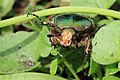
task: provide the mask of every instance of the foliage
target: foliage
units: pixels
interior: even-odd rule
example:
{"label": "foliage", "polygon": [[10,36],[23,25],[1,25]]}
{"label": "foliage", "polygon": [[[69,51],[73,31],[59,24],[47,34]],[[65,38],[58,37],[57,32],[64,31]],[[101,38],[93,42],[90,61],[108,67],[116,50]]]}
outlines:
{"label": "foliage", "polygon": [[0,3],[0,10],[1,14],[0,12],[0,18],[6,15],[12,8],[15,1],[16,0],[1,0]]}
{"label": "foliage", "polygon": [[0,79],[3,80],[3,79],[6,80],[49,80],[47,79],[51,80],[55,80],[53,79],[58,80],[67,80],[58,76],[56,76],[56,77],[48,74],[38,73],[30,72],[26,72],[24,73],[17,73],[8,75],[4,75],[0,76]]}
{"label": "foliage", "polygon": [[[120,6],[120,1],[118,0],[50,0],[52,1],[46,0],[23,0],[23,2],[18,0],[1,0],[0,3],[0,8],[1,12],[0,15],[1,19],[0,24],[0,74],[0,80],[54,80],[65,80],[64,78],[72,80],[74,79],[79,80],[119,80],[120,61],[120,15],[119,8],[115,6]],[[84,45],[78,48],[74,48],[70,47],[69,50],[66,48],[62,46],[56,46],[56,48],[51,44],[50,40],[47,36],[50,32],[50,26],[46,25],[47,26],[40,24],[40,20],[31,15],[30,14],[27,18],[27,14],[23,15],[20,14],[28,13],[32,13],[32,7],[34,7],[34,14],[36,14],[41,17],[44,21],[49,22],[50,20],[51,15],[57,14],[60,13],[68,13],[75,12],[88,16],[88,15],[93,17],[91,18],[94,18],[96,25],[101,28],[96,32],[95,36],[91,38],[91,50],[87,60],[86,64],[84,64],[84,59],[85,55],[84,53],[85,47]],[[19,5],[23,4],[27,6],[18,7],[15,7],[15,3],[17,6],[19,2]],[[16,15],[21,15],[22,16],[15,17]],[[10,17],[14,17],[12,18],[8,19],[5,19]],[[59,6],[58,8],[54,8],[57,6]],[[35,11],[37,10],[42,10],[40,11]],[[67,6],[65,7],[62,6]],[[65,77],[63,78],[60,77]]]}

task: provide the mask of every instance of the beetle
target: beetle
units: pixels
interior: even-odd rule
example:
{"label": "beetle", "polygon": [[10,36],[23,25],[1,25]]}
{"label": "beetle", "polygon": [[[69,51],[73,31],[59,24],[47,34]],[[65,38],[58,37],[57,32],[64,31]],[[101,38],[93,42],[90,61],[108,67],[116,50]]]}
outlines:
{"label": "beetle", "polygon": [[42,25],[49,25],[50,27],[50,34],[46,35],[50,38],[50,40],[53,46],[60,45],[66,47],[72,47],[77,48],[83,46],[81,45],[85,45],[85,51],[86,55],[85,60],[86,58],[89,53],[90,49],[90,38],[93,37],[98,30],[100,28],[97,28],[97,27],[93,19],[93,18],[83,15],[82,15],[75,13],[66,13],[62,14],[56,15],[53,17],[52,18],[50,22],[44,22],[40,17],[35,14],[29,14],[34,16],[38,18],[39,18],[39,21],[40,19]]}
{"label": "beetle", "polygon": [[76,48],[82,46],[80,45],[84,44],[86,45],[86,49],[85,51],[88,55],[90,43],[90,36],[91,38],[94,34],[96,29],[96,26],[92,18],[74,13],[67,13],[65,14],[61,14],[53,17],[51,22],[50,23],[52,27],[51,28],[51,34],[47,35],[50,37],[52,44],[57,45],[55,44],[59,44],[65,47],[71,46]]}

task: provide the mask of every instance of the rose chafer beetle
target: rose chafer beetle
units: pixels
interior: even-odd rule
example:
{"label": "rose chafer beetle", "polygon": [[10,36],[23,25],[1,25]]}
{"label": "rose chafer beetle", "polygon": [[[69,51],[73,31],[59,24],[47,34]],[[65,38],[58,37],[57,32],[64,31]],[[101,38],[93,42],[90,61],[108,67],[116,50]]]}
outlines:
{"label": "rose chafer beetle", "polygon": [[82,15],[74,13],[64,13],[66,14],[61,14],[54,16],[50,22],[44,22],[40,17],[35,14],[29,14],[35,16],[40,20],[42,25],[49,25],[50,27],[50,34],[48,34],[48,38],[49,37],[51,42],[54,46],[59,45],[66,47],[75,47],[73,48],[81,47],[81,45],[85,45],[85,53],[88,54],[90,50],[90,38],[93,37],[98,30],[99,28],[98,29],[93,19],[87,16]]}

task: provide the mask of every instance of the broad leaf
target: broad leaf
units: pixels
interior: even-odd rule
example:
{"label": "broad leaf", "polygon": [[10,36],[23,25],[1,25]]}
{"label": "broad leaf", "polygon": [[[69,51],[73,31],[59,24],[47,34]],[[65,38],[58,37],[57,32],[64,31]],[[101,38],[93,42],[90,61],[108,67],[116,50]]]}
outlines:
{"label": "broad leaf", "polygon": [[15,1],[16,0],[0,0],[0,17],[2,17],[6,15],[12,8]]}
{"label": "broad leaf", "polygon": [[39,58],[39,54],[38,54],[39,49],[40,48],[36,47],[36,42],[37,44],[36,40],[39,34],[38,32],[27,32],[19,31],[21,32],[13,33],[9,34],[2,37],[1,35],[0,40],[0,73],[12,73],[19,72],[28,71],[34,68],[38,65],[37,62]]}
{"label": "broad leaf", "polygon": [[47,57],[50,53],[52,49],[51,43],[48,37],[47,36],[49,33],[48,29],[46,29],[48,28],[44,26],[41,32],[40,31],[40,36],[38,37],[36,45],[39,49],[40,54],[39,52],[39,54],[43,57]]}
{"label": "broad leaf", "polygon": [[92,75],[90,74],[94,74],[101,71],[99,71],[100,69],[100,65],[93,61],[91,57],[90,63],[90,67],[88,76]]}
{"label": "broad leaf", "polygon": [[68,48],[61,48],[60,51],[60,55],[61,55],[66,58],[70,65],[72,65],[72,67],[76,72],[77,73],[83,70],[84,69],[85,69],[89,66],[88,61],[88,59],[85,61],[87,61],[85,64],[84,61],[85,56],[84,47],[82,46],[79,48],[69,48],[69,51]]}
{"label": "broad leaf", "polygon": [[92,56],[93,60],[97,62],[98,63],[105,65],[110,64],[117,62],[119,62],[120,60],[120,21],[118,20],[119,21],[115,21],[111,23],[106,26],[102,27],[96,34],[92,42],[92,47],[93,45],[92,52]]}
{"label": "broad leaf", "polygon": [[112,75],[118,72],[118,69],[117,64],[113,64],[105,66],[105,75],[107,76]]}
{"label": "broad leaf", "polygon": [[57,64],[58,66],[57,58],[51,62],[50,67],[50,74],[54,75],[55,73],[56,75],[57,69]]}
{"label": "broad leaf", "polygon": [[105,76],[105,78],[104,76],[102,80],[120,80],[120,78],[113,76]]}
{"label": "broad leaf", "polygon": [[5,34],[13,33],[14,29],[13,30],[13,26],[9,26],[9,27],[0,28],[2,29],[0,31],[2,36],[7,35]]}
{"label": "broad leaf", "polygon": [[[82,6],[89,7],[102,8],[109,8],[114,4],[116,0],[70,0],[70,5],[73,6]],[[97,14],[93,14],[91,15],[90,13],[90,16],[95,17],[96,15]]]}
{"label": "broad leaf", "polygon": [[92,7],[105,8],[109,8],[114,4],[116,0],[71,0],[70,3],[71,6],[83,6]]}
{"label": "broad leaf", "polygon": [[40,73],[36,73],[31,72],[27,73],[19,73],[7,75],[0,75],[0,80],[67,80],[65,79],[57,76],[53,76],[48,74]]}
{"label": "broad leaf", "polygon": [[120,61],[118,64],[118,69],[120,72]]}

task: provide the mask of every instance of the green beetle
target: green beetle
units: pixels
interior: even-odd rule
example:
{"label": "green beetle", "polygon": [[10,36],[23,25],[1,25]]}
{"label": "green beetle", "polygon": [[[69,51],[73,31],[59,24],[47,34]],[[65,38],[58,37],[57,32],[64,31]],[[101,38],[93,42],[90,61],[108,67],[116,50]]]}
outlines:
{"label": "green beetle", "polygon": [[51,34],[47,35],[49,36],[51,41],[53,45],[61,45],[65,47],[69,47],[70,46],[75,47],[79,47],[84,44],[86,45],[86,47],[85,51],[88,55],[88,53],[90,49],[89,50],[90,43],[90,39],[93,35],[94,37],[94,35],[97,30],[95,29],[97,29],[95,24],[92,18],[88,17],[89,16],[84,16],[79,14],[73,13],[65,13],[67,14],[63,14],[57,15],[53,17],[51,22],[49,23],[51,27]]}
{"label": "green beetle", "polygon": [[41,24],[45,25],[49,25],[51,29],[50,30],[50,34],[47,36],[49,37],[51,42],[54,46],[56,45],[60,45],[65,47],[69,47],[69,46],[73,47],[77,48],[75,47],[79,47],[84,44],[86,45],[86,47],[85,51],[88,55],[88,53],[90,49],[89,50],[90,43],[90,39],[93,35],[94,37],[94,35],[98,29],[97,27],[96,29],[96,26],[92,18],[91,18],[87,16],[82,15],[74,13],[64,13],[66,14],[61,14],[54,16],[50,22],[49,23],[42,21],[42,19],[38,16],[34,14],[31,15],[35,16],[40,19],[41,23]]}

